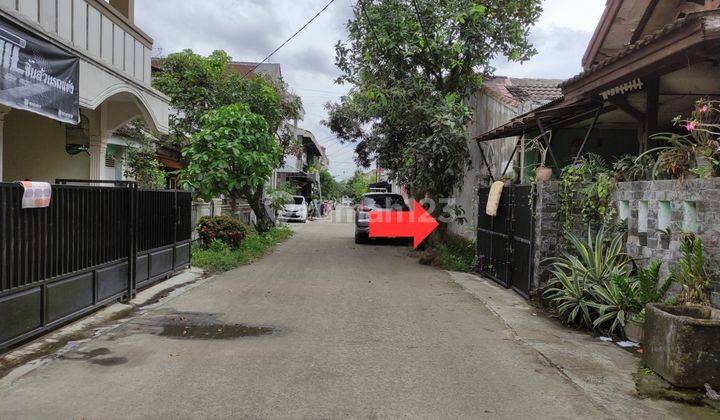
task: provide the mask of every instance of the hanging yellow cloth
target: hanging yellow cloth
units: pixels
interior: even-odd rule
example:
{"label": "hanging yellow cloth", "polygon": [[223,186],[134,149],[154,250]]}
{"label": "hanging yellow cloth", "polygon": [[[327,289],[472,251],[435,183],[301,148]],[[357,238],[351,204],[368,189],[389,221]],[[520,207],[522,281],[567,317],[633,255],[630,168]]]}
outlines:
{"label": "hanging yellow cloth", "polygon": [[504,181],[495,181],[491,186],[488,197],[486,208],[486,214],[490,216],[496,216],[501,196],[504,186]]}

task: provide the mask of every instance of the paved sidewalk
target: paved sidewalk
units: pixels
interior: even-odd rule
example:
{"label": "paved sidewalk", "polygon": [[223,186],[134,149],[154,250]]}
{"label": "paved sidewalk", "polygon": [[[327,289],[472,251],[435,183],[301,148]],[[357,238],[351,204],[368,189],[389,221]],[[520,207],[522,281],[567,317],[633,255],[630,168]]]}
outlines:
{"label": "paved sidewalk", "polygon": [[600,407],[615,417],[662,418],[677,416],[691,418],[720,418],[712,409],[695,407],[668,402],[638,398],[633,376],[641,365],[641,359],[611,342],[605,342],[585,332],[572,329],[537,313],[536,309],[514,292],[502,288],[490,280],[472,274],[449,272],[453,280],[476,298],[503,321],[512,332],[513,338],[533,349],[594,401]]}

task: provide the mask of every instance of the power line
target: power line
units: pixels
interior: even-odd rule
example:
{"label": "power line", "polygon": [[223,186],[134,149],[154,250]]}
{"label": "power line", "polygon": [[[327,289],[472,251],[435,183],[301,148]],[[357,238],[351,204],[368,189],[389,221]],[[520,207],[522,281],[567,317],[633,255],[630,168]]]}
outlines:
{"label": "power line", "polygon": [[266,61],[283,47],[302,31],[311,23],[332,4],[336,0],[330,0],[327,4],[299,29],[285,41],[272,52],[261,61],[255,65],[252,69],[246,72],[243,76],[244,77],[256,70],[260,65]]}

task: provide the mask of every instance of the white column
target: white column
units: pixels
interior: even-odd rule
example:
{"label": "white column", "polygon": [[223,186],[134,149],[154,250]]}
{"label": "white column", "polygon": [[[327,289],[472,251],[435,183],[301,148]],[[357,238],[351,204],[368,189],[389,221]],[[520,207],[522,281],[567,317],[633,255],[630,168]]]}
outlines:
{"label": "white column", "polygon": [[91,180],[105,180],[105,164],[107,148],[107,140],[111,132],[103,132],[98,135],[90,135],[89,148],[90,159],[89,178]]}
{"label": "white column", "polygon": [[5,119],[8,113],[12,109],[8,107],[0,105],[0,182],[4,181],[3,176],[3,165],[4,157],[3,153],[4,147],[4,127]]}

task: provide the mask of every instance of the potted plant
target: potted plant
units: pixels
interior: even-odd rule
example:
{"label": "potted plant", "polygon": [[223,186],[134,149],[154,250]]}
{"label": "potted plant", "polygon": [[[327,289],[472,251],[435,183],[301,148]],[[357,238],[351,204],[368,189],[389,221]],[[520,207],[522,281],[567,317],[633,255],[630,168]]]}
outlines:
{"label": "potted plant", "polygon": [[638,267],[634,276],[614,276],[613,281],[620,291],[624,299],[627,303],[629,313],[624,328],[624,333],[627,339],[638,343],[643,342],[645,318],[645,308],[647,304],[660,301],[668,290],[672,282],[670,277],[661,283],[658,281],[661,267],[661,262],[657,260],[652,260],[646,268]]}
{"label": "potted plant", "polygon": [[667,227],[667,228],[659,230],[660,236],[660,241],[662,249],[669,249],[672,233],[670,227]]}
{"label": "potted plant", "polygon": [[[526,142],[527,150],[534,150],[538,151],[539,159],[538,165],[535,170],[535,180],[538,182],[542,182],[550,180],[552,173],[552,169],[545,166],[548,152],[552,139],[552,132],[548,131]],[[549,137],[546,144],[542,140],[546,134]]]}
{"label": "potted plant", "polygon": [[717,347],[720,342],[720,311],[709,306],[708,290],[710,282],[710,277],[706,268],[701,240],[697,235],[688,234],[681,243],[682,256],[679,262],[679,268],[671,271],[670,279],[683,287],[678,297],[678,305],[671,305],[652,303],[646,306],[644,363],[675,386],[694,388],[708,384],[714,388],[720,388],[720,354]]}

